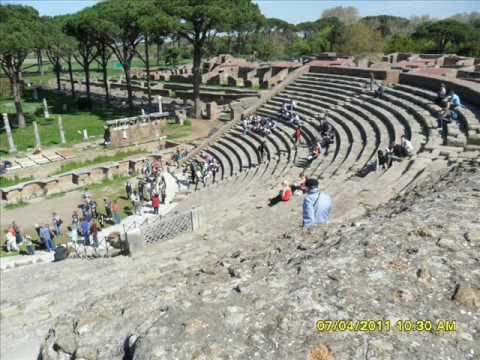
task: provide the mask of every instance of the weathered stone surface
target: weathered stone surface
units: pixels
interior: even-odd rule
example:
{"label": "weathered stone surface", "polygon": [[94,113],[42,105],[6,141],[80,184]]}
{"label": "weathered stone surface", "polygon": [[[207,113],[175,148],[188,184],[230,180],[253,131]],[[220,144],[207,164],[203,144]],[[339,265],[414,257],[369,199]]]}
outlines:
{"label": "weathered stone surface", "polygon": [[[10,290],[2,301],[2,335],[8,351],[24,336],[34,343],[42,338],[42,359],[303,359],[475,359],[480,355],[478,297],[480,278],[478,272],[478,250],[469,239],[478,226],[478,198],[474,189],[480,188],[480,172],[476,169],[456,168],[439,182],[429,182],[363,217],[303,232],[297,230],[299,212],[280,207],[251,210],[229,220],[225,212],[203,233],[184,235],[150,248],[142,256],[101,259],[90,261],[70,260],[47,266],[35,266],[5,274],[1,286]],[[321,319],[344,320],[390,320],[393,326],[399,320],[456,320],[458,329],[455,333],[401,332],[395,328],[387,332],[317,332],[315,323]],[[455,252],[439,245],[439,239],[448,239],[460,245]],[[51,281],[47,292],[42,285]]]}

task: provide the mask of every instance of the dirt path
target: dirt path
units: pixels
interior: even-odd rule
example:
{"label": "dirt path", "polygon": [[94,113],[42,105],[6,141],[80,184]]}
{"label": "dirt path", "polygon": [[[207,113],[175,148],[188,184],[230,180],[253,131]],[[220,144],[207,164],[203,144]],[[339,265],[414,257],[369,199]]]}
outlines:
{"label": "dirt path", "polygon": [[1,215],[1,227],[3,228],[14,221],[23,229],[27,231],[33,231],[35,224],[41,224],[50,223],[52,219],[52,212],[58,212],[65,222],[69,225],[72,213],[76,206],[81,203],[81,191],[72,191],[62,196],[49,199],[39,199],[26,206],[8,210],[2,210]]}

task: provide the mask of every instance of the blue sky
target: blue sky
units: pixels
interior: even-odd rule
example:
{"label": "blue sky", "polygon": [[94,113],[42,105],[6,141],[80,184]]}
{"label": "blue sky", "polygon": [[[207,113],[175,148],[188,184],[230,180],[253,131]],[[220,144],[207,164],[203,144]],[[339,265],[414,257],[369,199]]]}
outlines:
{"label": "blue sky", "polygon": [[[381,15],[383,14],[401,16],[406,17],[424,15],[429,15],[435,18],[442,18],[450,16],[454,14],[463,12],[480,11],[480,1],[476,0],[442,0],[432,1],[410,0],[378,0],[362,1],[304,0],[256,0],[265,16],[280,18],[292,23],[318,19],[323,10],[337,6],[354,6],[358,8],[361,16]],[[56,15],[69,13],[77,11],[85,7],[93,5],[97,1],[89,0],[0,0],[0,4],[13,3],[33,6],[39,11],[41,15]]]}

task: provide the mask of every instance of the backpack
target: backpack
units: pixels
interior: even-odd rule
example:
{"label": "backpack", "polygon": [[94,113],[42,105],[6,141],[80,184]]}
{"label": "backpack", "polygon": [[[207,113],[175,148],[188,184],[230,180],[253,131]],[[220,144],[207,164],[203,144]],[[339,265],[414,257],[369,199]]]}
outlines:
{"label": "backpack", "polygon": [[55,248],[54,259],[55,262],[65,260],[68,256],[67,249],[63,246],[59,246]]}

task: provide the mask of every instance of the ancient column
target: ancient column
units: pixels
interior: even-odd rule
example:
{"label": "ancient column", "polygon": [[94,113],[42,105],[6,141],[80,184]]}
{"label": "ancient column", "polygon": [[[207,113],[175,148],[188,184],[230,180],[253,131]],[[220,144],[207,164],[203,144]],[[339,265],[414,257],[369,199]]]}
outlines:
{"label": "ancient column", "polygon": [[38,99],[38,90],[35,86],[33,89],[33,99],[37,101],[38,101],[39,97]]}
{"label": "ancient column", "polygon": [[158,101],[159,113],[162,113],[163,111],[162,107],[162,103],[161,100],[162,102],[162,97],[160,96],[158,96]]}
{"label": "ancient column", "polygon": [[47,101],[45,98],[43,99],[44,117],[45,119],[49,119],[49,114]]}
{"label": "ancient column", "polygon": [[146,114],[144,109],[142,107],[141,112],[142,116],[145,116]]}
{"label": "ancient column", "polygon": [[39,131],[38,126],[36,121],[34,121],[32,122],[34,131],[35,141],[36,148],[40,148],[41,147],[41,143]]}
{"label": "ancient column", "polygon": [[60,134],[61,144],[65,144],[66,142],[64,129],[63,124],[63,120],[61,116],[59,116],[58,119],[58,125]]}
{"label": "ancient column", "polygon": [[87,129],[83,129],[83,139],[84,141],[88,141],[89,139]]}
{"label": "ancient column", "polygon": [[13,153],[17,152],[16,146],[15,146],[11,129],[7,113],[3,113],[3,117],[5,130],[6,132],[9,145],[9,153]]}

